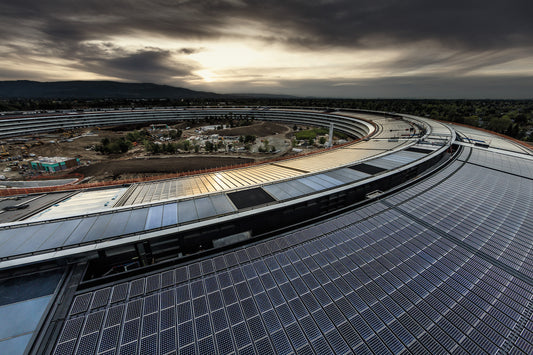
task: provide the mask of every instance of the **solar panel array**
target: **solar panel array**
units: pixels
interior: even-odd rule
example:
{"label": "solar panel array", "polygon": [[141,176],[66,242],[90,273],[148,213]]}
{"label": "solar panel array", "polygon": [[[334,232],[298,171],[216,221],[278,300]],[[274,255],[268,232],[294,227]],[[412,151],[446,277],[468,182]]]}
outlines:
{"label": "solar panel array", "polygon": [[5,229],[0,231],[0,257],[6,257],[70,246],[85,243],[92,243],[98,240],[102,240],[155,229],[175,227],[179,223],[186,223],[235,212],[235,208],[226,195],[219,194],[164,204],[122,211],[64,219],[48,222],[38,222],[28,225],[22,225]]}
{"label": "solar panel array", "polygon": [[423,182],[399,193],[359,209],[304,229],[178,267],[76,295],[54,350],[54,354],[89,353],[109,354],[114,353],[166,354],[174,352],[191,354],[300,353],[334,354],[361,353],[460,353],[533,352],[533,330],[532,225],[528,217],[533,215],[531,179],[499,171],[495,165],[478,166],[478,154],[466,150],[457,161]]}
{"label": "solar panel array", "polygon": [[[413,143],[415,133],[419,133],[418,128],[411,132],[412,125],[405,121],[394,119],[386,119],[373,115],[356,114],[355,116],[371,120],[380,127],[378,134],[373,136],[371,140],[361,142],[338,149],[320,154],[282,161],[276,163],[249,167],[236,170],[229,170],[189,177],[156,182],[141,183],[132,185],[122,198],[117,202],[116,206],[125,206],[195,195],[248,187],[297,177],[308,173],[331,169],[382,154],[394,149],[406,146]],[[438,122],[417,118],[417,120],[425,121],[432,129],[447,139],[450,139],[450,130]],[[401,141],[387,141],[391,137],[397,137],[400,133],[412,135],[406,137]],[[398,162],[382,161],[388,166],[398,166]],[[412,159],[411,152],[405,151],[406,159]],[[308,122],[312,124],[312,120]]]}
{"label": "solar panel array", "polygon": [[[354,145],[357,149],[343,148],[315,155],[268,164],[248,167],[162,181],[134,184],[129,189],[117,203],[116,206],[125,206],[196,195],[244,188],[298,177],[313,172],[331,169],[384,153],[388,150],[412,143],[408,141],[392,143],[384,141],[362,142]],[[413,157],[419,158],[425,154],[410,152],[403,152],[407,159],[414,160]],[[397,159],[396,164],[390,162],[387,166],[396,167],[402,164]]]}
{"label": "solar panel array", "polygon": [[480,166],[489,166],[493,169],[531,179],[533,179],[533,157],[524,155],[520,156],[511,156],[497,153],[485,150],[479,150],[477,149],[472,151],[473,161]]}
{"label": "solar panel array", "polygon": [[[199,196],[188,199],[172,200],[156,205],[135,206],[130,209],[90,212],[91,208],[111,203],[125,188],[90,192],[82,192],[37,216],[32,223],[18,225],[0,229],[0,258],[4,258],[92,243],[162,228],[171,228],[183,224],[234,213],[243,208],[253,207],[270,202],[282,201],[320,192],[329,189],[363,180],[375,174],[398,168],[427,156],[427,153],[408,151],[397,151],[348,168],[335,169],[325,173],[296,177],[304,174],[296,170],[270,165],[254,167],[265,185],[252,189]],[[246,186],[237,184],[237,176],[243,179],[251,168],[203,175],[189,178],[135,185],[127,191],[123,197],[127,201],[148,201],[181,194],[179,187],[194,181],[196,187],[189,192],[194,195]],[[241,205],[231,196],[237,194],[251,195],[252,190],[266,196],[262,199]],[[66,211],[74,213],[83,209],[86,205],[89,210],[86,215],[69,217],[46,221],[47,217],[53,217]],[[286,171],[287,175],[271,175],[270,167]],[[288,177],[294,178],[283,182],[266,184],[266,183]],[[253,185],[258,181],[247,179],[246,184]],[[235,177],[234,184],[230,186],[229,176]],[[366,169],[357,169],[364,165]],[[333,162],[333,167],[339,162]]]}
{"label": "solar panel array", "polygon": [[291,178],[303,174],[301,172],[270,164],[268,165],[262,165],[235,170],[230,170],[163,181],[135,184],[131,186],[129,190],[117,204],[117,206],[124,206],[152,202],[167,199],[190,196],[248,187],[266,183],[273,181]]}
{"label": "solar panel array", "polygon": [[478,129],[456,125],[457,124],[452,124],[454,129],[462,136],[464,142],[473,144],[478,143],[486,144],[490,145],[490,147],[498,149],[506,150],[532,155],[533,153],[529,148],[529,150],[523,146],[510,140],[503,137],[498,136],[489,132],[482,131]]}

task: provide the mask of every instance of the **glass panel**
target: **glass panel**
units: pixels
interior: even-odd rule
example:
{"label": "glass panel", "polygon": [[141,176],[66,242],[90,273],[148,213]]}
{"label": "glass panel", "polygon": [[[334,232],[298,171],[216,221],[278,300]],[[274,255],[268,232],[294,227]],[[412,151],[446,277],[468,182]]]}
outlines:
{"label": "glass panel", "polygon": [[111,215],[111,220],[106,227],[105,231],[102,234],[102,238],[105,238],[114,236],[118,236],[122,233],[129,218],[132,212],[130,211],[125,211],[123,212],[115,213]]}
{"label": "glass panel", "polygon": [[2,248],[2,245],[10,240],[13,234],[13,231],[8,229],[0,231],[0,248]]}
{"label": "glass panel", "polygon": [[29,274],[31,275],[16,276],[6,279],[0,280],[0,306],[21,302],[34,298],[38,298],[47,295],[52,294],[56,288],[63,274],[63,269],[55,269],[53,270],[45,271]]}
{"label": "glass panel", "polygon": [[330,183],[319,178],[318,176],[314,175],[300,180],[306,180],[304,181],[309,182],[317,185],[320,186],[321,189],[328,188],[333,186],[334,185]]}
{"label": "glass panel", "polygon": [[163,210],[163,206],[159,204],[159,206],[150,207],[148,210],[148,214],[146,222],[145,229],[152,229],[161,227]]}
{"label": "glass panel", "polygon": [[271,185],[265,186],[262,188],[265,190],[278,200],[284,200],[290,198],[291,196],[290,194],[282,190],[279,186],[283,184],[275,184]]}
{"label": "glass panel", "polygon": [[20,355],[24,354],[24,351],[28,344],[33,334],[30,333],[2,341],[0,343],[0,354]]}
{"label": "glass panel", "polygon": [[345,183],[325,174],[321,174],[316,176],[315,177],[315,178],[327,181],[330,185],[331,187],[336,186],[338,186],[343,184]]}
{"label": "glass panel", "polygon": [[90,241],[101,239],[103,239],[103,233],[113,216],[112,214],[105,214],[107,215],[98,216],[96,221],[88,232],[83,241],[85,242]]}
{"label": "glass panel", "polygon": [[195,200],[194,199],[199,218],[205,218],[210,217],[216,215],[216,211],[209,198],[207,197],[203,197],[205,198],[200,198]]}
{"label": "glass panel", "polygon": [[315,192],[316,190],[300,181],[302,179],[297,179],[299,180],[288,181],[284,183],[280,184],[280,187],[293,196],[293,197]]}
{"label": "glass panel", "polygon": [[138,232],[143,230],[146,223],[147,216],[148,212],[148,208],[140,208],[142,209],[133,210],[127,222],[123,233],[125,234]]}
{"label": "glass panel", "polygon": [[186,200],[188,201],[179,202],[178,205],[178,222],[181,223],[187,222],[198,219],[198,216],[195,205],[193,200]]}
{"label": "glass panel", "polygon": [[42,297],[21,302],[11,304],[0,307],[0,319],[2,320],[0,323],[0,339],[16,336],[25,333],[34,331],[37,326],[42,315],[51,298],[51,295]]}
{"label": "glass panel", "polygon": [[163,219],[162,226],[167,226],[174,225],[178,223],[177,210],[177,203],[171,203],[173,204],[168,204],[164,205],[163,214]]}
{"label": "glass panel", "polygon": [[232,212],[236,211],[235,210],[235,209],[229,200],[226,196],[227,195],[217,195],[215,196],[210,196],[210,198],[215,209],[217,214],[222,214]]}
{"label": "glass panel", "polygon": [[49,223],[41,226],[39,230],[14,252],[17,254],[22,254],[34,251],[38,249],[42,243],[52,236],[56,231],[61,223]]}
{"label": "glass panel", "polygon": [[97,218],[96,215],[95,217],[83,218],[78,226],[69,237],[64,244],[68,245],[72,245],[77,244],[83,242],[84,239],[87,232],[95,222]]}
{"label": "glass panel", "polygon": [[4,257],[14,255],[15,250],[28,241],[43,225],[35,225],[37,226],[23,227],[11,230],[11,237],[4,242],[0,250],[0,257]]}
{"label": "glass panel", "polygon": [[37,250],[43,250],[51,248],[55,248],[60,247],[65,244],[66,240],[79,224],[81,220],[79,219],[71,220],[59,223],[59,227],[55,230],[57,231],[51,235],[51,237],[46,240]]}

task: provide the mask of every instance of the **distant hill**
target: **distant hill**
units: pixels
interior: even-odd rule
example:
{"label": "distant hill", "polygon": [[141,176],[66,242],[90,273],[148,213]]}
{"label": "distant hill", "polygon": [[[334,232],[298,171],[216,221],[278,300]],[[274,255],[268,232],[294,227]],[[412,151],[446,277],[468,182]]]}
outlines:
{"label": "distant hill", "polygon": [[223,96],[228,97],[234,98],[255,99],[291,99],[298,98],[297,96],[280,94],[274,94],[254,93],[234,93],[230,94],[223,94]]}
{"label": "distant hill", "polygon": [[21,80],[22,81],[0,81],[0,98],[7,99],[19,98],[24,99],[101,99],[105,98],[122,99],[128,98],[133,99],[150,99],[165,98],[169,99],[192,98],[220,98],[225,96],[214,93],[198,91],[164,85],[145,83],[127,83],[108,81],[74,81],[52,82],[41,82]]}

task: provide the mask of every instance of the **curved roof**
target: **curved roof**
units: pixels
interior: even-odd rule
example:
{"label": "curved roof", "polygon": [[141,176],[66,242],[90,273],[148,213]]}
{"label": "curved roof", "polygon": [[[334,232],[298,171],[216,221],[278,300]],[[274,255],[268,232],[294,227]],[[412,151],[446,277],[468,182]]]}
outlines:
{"label": "curved roof", "polygon": [[[388,192],[362,206],[302,228],[171,267],[77,291],[65,313],[66,317],[58,336],[48,349],[55,354],[88,353],[211,353],[215,354],[270,353],[348,354],[353,353],[531,353],[533,349],[533,179],[533,157],[530,150],[502,143],[494,147],[478,146],[464,137],[481,133],[457,129],[462,140],[454,143],[460,148],[455,156],[433,173]],[[235,212],[248,213],[320,194],[329,194],[359,184],[358,179],[376,179],[417,164],[448,147],[457,136],[449,126],[418,118],[423,124],[433,127],[422,142],[366,161],[277,181],[262,187],[276,198],[275,202]],[[163,202],[148,202],[150,217],[162,213],[162,219],[148,217],[142,228],[156,220],[164,221],[165,209],[174,204],[198,200],[194,198],[172,200],[167,194]],[[367,163],[366,169],[384,169],[371,176],[351,175],[345,170]],[[301,191],[294,196],[282,194],[313,184],[325,184],[311,192]],[[223,192],[198,197],[228,196]],[[410,153],[422,154],[415,160]]]}
{"label": "curved roof", "polygon": [[484,148],[465,147],[455,161],[427,179],[363,207],[305,228],[274,237],[268,240],[125,282],[118,282],[86,292],[80,292],[72,304],[54,353],[65,354],[70,349],[89,351],[126,350],[166,352],[172,350],[191,353],[380,353],[462,353],[531,352],[533,329],[533,243],[533,202],[533,160],[531,156],[515,156],[503,151],[495,153]]}
{"label": "curved roof", "polygon": [[[243,168],[168,180],[135,184],[128,189],[87,191],[69,197],[67,201],[55,205],[27,221],[0,224],[0,269],[28,263],[64,257],[173,233],[208,223],[216,224],[221,215],[236,219],[242,215],[244,208],[231,198],[231,192],[257,187],[266,195],[269,203],[295,203],[307,197],[337,188],[347,189],[356,184],[363,184],[375,178],[376,172],[350,169],[355,163],[363,163],[379,172],[381,177],[414,164],[418,164],[446,149],[453,140],[453,133],[439,122],[428,123],[419,117],[406,120],[397,118],[386,118],[373,114],[334,113],[328,114],[298,111],[261,111],[262,119],[289,120],[294,112],[296,122],[306,121],[326,125],[334,121],[336,127],[344,120],[354,136],[364,133],[367,139],[317,154]],[[91,200],[97,200],[103,195],[107,206],[96,206],[94,211],[90,211]],[[190,117],[200,117],[205,111],[186,111]],[[420,138],[425,140],[421,148],[408,151],[408,147],[420,146]],[[45,119],[39,116],[39,122]]]}

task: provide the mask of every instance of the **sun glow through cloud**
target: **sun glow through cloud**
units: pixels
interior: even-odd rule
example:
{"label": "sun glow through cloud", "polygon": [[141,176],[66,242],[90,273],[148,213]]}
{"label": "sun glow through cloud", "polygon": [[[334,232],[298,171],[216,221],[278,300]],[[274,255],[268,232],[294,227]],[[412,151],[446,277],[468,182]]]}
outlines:
{"label": "sun glow through cloud", "polygon": [[[71,8],[56,0],[42,2],[28,0],[22,4],[11,2],[0,5],[0,30],[3,36],[0,48],[0,80],[26,79],[33,80],[110,80],[159,83],[199,90],[208,89],[223,93],[256,91],[300,95],[340,95],[354,97],[380,92],[387,80],[398,85],[396,96],[425,96],[427,87],[442,87],[443,96],[461,87],[465,81],[473,78],[480,84],[485,77],[490,84],[501,78],[500,87],[506,87],[505,82],[533,82],[533,52],[530,40],[533,36],[528,1],[511,7],[491,2],[481,8],[451,1],[438,5],[437,10],[427,13],[418,3],[382,2],[369,4],[338,0],[319,2],[272,1],[262,5],[244,0],[208,2],[187,1],[171,2],[153,2],[138,0],[125,6],[119,2],[82,2]],[[502,92],[502,96],[524,96],[523,88],[533,86],[521,84]],[[465,16],[469,11],[479,13],[477,17]],[[486,87],[481,84],[477,87],[481,96]]]}
{"label": "sun glow through cloud", "polygon": [[217,79],[215,74],[208,70],[200,70],[194,73],[198,74],[202,79],[202,80],[208,83],[215,82]]}

